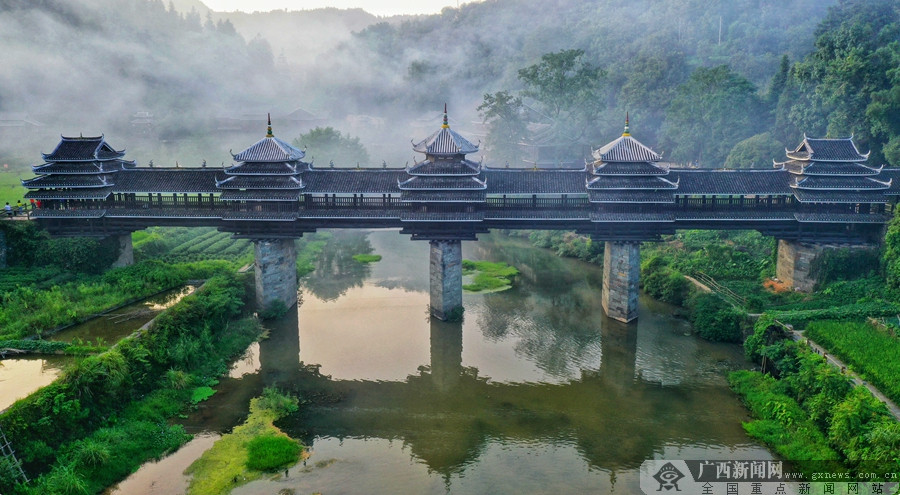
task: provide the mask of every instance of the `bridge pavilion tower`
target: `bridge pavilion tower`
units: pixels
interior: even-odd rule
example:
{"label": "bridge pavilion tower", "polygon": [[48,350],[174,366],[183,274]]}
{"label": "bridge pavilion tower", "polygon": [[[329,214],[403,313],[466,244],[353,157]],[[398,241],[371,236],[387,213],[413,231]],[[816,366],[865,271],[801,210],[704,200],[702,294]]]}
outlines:
{"label": "bridge pavilion tower", "polygon": [[232,156],[237,165],[224,169],[224,176],[216,177],[216,187],[221,191],[220,200],[230,206],[222,218],[226,226],[223,230],[235,231],[235,236],[253,239],[255,251],[254,262],[257,304],[262,310],[279,301],[289,308],[297,303],[298,280],[296,270],[296,238],[303,234],[294,225],[298,217],[299,201],[305,185],[301,175],[308,164],[301,161],[306,153],[273,135],[270,118],[266,136],[248,148]]}
{"label": "bridge pavilion tower", "polygon": [[[591,218],[593,229],[590,236],[596,241],[605,241],[601,304],[608,317],[624,322],[633,321],[638,315],[639,278],[640,272],[640,242],[658,240],[659,233],[674,229],[674,214],[673,209],[678,182],[667,179],[670,170],[657,164],[662,157],[631,136],[627,115],[623,135],[592,153],[594,160],[586,180],[589,200],[593,207]],[[622,222],[628,222],[627,230],[621,227]]]}
{"label": "bridge pavilion tower", "polygon": [[457,319],[462,312],[462,263],[461,240],[476,240],[476,234],[486,230],[478,226],[484,217],[481,205],[485,203],[487,185],[482,164],[467,160],[465,155],[478,152],[479,147],[449,128],[446,105],[441,127],[429,137],[413,145],[414,151],[425,154],[425,159],[407,168],[405,177],[398,178],[398,186],[401,191],[401,201],[406,207],[401,216],[402,232],[411,234],[413,240],[430,240],[430,310],[432,315],[442,320]]}
{"label": "bridge pavilion tower", "polygon": [[796,204],[795,216],[800,228],[788,238],[779,238],[776,276],[797,291],[811,292],[817,281],[813,268],[816,258],[826,250],[836,248],[873,249],[879,241],[885,219],[883,214],[889,197],[884,194],[891,186],[891,178],[881,176],[882,167],[870,167],[864,163],[870,155],[860,153],[851,138],[827,139],[817,139],[805,137],[794,150],[786,150],[787,161],[774,163],[776,168],[782,167],[792,174],[791,187]]}
{"label": "bridge pavilion tower", "polygon": [[[99,221],[105,215],[108,203],[119,178],[124,175],[124,171],[135,167],[135,161],[124,160],[125,150],[117,150],[106,142],[105,136],[91,137],[63,137],[51,153],[41,153],[45,163],[31,167],[37,178],[22,181],[23,186],[30,190],[24,197],[41,203],[41,209],[34,214],[41,219],[57,219],[76,218],[89,221]],[[112,267],[130,266],[134,261],[131,229],[119,229],[107,235],[119,239],[119,255]],[[93,235],[89,224],[66,232],[66,235]]]}

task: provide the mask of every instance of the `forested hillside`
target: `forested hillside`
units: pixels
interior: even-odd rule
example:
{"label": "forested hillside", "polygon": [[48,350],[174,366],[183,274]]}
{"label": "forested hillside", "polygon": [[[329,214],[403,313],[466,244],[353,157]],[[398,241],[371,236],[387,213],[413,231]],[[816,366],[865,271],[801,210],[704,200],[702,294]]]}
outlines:
{"label": "forested hillside", "polygon": [[[55,132],[97,132],[127,125],[131,115],[140,109],[153,112],[169,135],[189,132],[196,127],[196,118],[215,114],[215,109],[230,105],[251,107],[258,101],[257,94],[267,94],[274,82],[273,56],[268,43],[261,39],[245,41],[229,21],[204,19],[197,13],[182,15],[165,7],[160,0],[94,0],[79,2],[56,0],[2,0],[0,4],[0,41],[3,53],[3,69],[0,73],[0,111],[28,113],[39,120],[56,127]],[[245,91],[248,86],[259,91]]]}
{"label": "forested hillside", "polygon": [[[161,139],[211,132],[203,123],[222,113],[259,114],[277,108],[302,107],[330,120],[338,130],[359,135],[374,163],[408,158],[407,139],[424,136],[410,123],[438,111],[446,101],[461,131],[476,132],[474,121],[489,120],[484,150],[492,162],[512,161],[501,143],[533,138],[529,122],[551,121],[555,138],[595,148],[619,134],[626,110],[631,114],[634,134],[673,162],[710,167],[767,167],[806,134],[854,137],[862,150],[872,149],[871,163],[900,164],[898,5],[888,0],[789,1],[624,0],[490,0],[446,9],[439,15],[380,19],[357,9],[251,14],[206,12],[190,2],[166,7],[161,0],[94,0],[83,2],[1,0],[0,28],[6,63],[0,77],[0,112],[25,112],[42,117],[59,132],[119,129],[137,109],[153,111]],[[384,120],[357,130],[339,127],[350,114]]]}

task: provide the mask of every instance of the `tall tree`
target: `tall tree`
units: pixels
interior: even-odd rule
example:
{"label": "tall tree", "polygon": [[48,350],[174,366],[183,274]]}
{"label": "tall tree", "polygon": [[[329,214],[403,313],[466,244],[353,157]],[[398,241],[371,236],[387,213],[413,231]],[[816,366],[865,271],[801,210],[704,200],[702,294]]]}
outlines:
{"label": "tall tree", "polygon": [[522,116],[523,106],[521,98],[512,94],[508,91],[499,91],[493,94],[484,94],[483,102],[477,109],[488,128],[488,132],[485,143],[494,156],[492,160],[509,163],[518,163],[521,159],[521,149],[519,144],[527,133],[526,123]]}
{"label": "tall tree", "polygon": [[672,160],[693,162],[712,168],[722,167],[731,148],[740,141],[758,133],[765,122],[765,113],[755,87],[751,82],[734,72],[726,64],[717,67],[696,69],[687,82],[678,87],[675,96],[668,107],[666,120],[662,129],[662,148],[670,151]]}
{"label": "tall tree", "polygon": [[585,52],[580,49],[568,49],[557,52],[544,54],[538,63],[519,70],[518,77],[524,86],[522,94],[535,100],[540,104],[542,110],[554,120],[560,134],[569,134],[568,139],[578,139],[584,136],[590,124],[599,113],[605,102],[600,94],[606,74],[604,70],[591,64],[585,60]]}

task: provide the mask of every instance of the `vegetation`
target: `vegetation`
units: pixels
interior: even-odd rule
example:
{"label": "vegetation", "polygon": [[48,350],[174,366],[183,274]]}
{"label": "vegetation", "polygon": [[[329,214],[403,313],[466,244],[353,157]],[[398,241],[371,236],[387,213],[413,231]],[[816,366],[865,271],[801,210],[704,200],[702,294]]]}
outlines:
{"label": "vegetation", "polygon": [[247,443],[247,469],[255,471],[272,471],[292,465],[298,461],[302,446],[295,440],[282,436],[267,436],[255,437]]}
{"label": "vegetation", "polygon": [[369,254],[356,254],[358,255],[353,255],[353,259],[360,263],[371,263],[380,261],[383,257],[381,255]]}
{"label": "vegetation", "polygon": [[245,239],[234,239],[228,232],[220,232],[211,227],[194,228],[178,227],[152,227],[145,230],[134,232],[132,236],[136,260],[157,259],[169,263],[181,263],[210,260],[228,260],[238,267],[252,262],[253,257],[251,240]]}
{"label": "vegetation", "polygon": [[576,258],[585,261],[602,264],[603,258],[603,243],[593,242],[589,237],[577,234],[573,232],[559,231],[516,231],[512,235],[526,235],[534,246],[554,250],[559,256]]}
{"label": "vegetation", "polygon": [[63,342],[32,339],[30,340],[4,340],[0,341],[0,352],[7,350],[12,350],[25,351],[32,353],[43,354],[56,354],[83,355],[102,352],[108,348],[99,344],[95,345],[85,344],[81,342]]}
{"label": "vegetation", "polygon": [[370,162],[369,154],[358,138],[345,135],[331,127],[317,127],[300,135],[293,143],[296,147],[306,148],[310,159],[319,159],[320,163],[336,165],[344,167],[357,166],[368,166]]}
{"label": "vegetation", "polygon": [[[861,386],[852,387],[849,379],[802,343],[789,340],[771,316],[765,315],[757,324],[753,338],[747,340],[746,350],[749,355],[764,363],[764,368],[770,375],[749,371],[732,372],[729,377],[732,386],[759,420],[746,423],[745,428],[749,434],[769,444],[790,461],[835,460],[841,464],[825,469],[833,471],[842,465],[855,470],[884,473],[897,471],[900,465],[895,453],[900,440],[900,426],[888,412],[885,406]],[[798,463],[805,472],[823,470],[821,463]]]}
{"label": "vegetation", "polygon": [[770,376],[755,372],[742,370],[730,373],[729,382],[736,393],[741,396],[753,415],[758,419],[744,423],[744,427],[749,435],[771,446],[778,454],[791,461],[836,461],[840,457],[829,446],[825,435],[812,423],[807,414],[794,399],[778,391],[778,382]]}
{"label": "vegetation", "polygon": [[682,273],[671,267],[665,257],[657,255],[651,255],[643,258],[641,262],[641,275],[640,279],[643,290],[652,297],[671,304],[682,305],[690,292],[689,282],[684,277]]}
{"label": "vegetation", "polygon": [[694,329],[699,336],[707,340],[729,342],[741,342],[743,338],[743,326],[744,314],[716,294],[698,293],[692,297],[689,305],[691,317]]}
{"label": "vegetation", "polygon": [[31,286],[22,286],[0,295],[0,339],[20,339],[27,336],[40,334],[58,327],[80,321],[110,308],[145,297],[182,284],[191,279],[201,279],[231,270],[231,265],[223,261],[208,261],[199,263],[170,265],[157,261],[146,261],[128,267],[113,269],[100,276],[86,276],[74,281],[52,286],[49,290],[41,290]]}
{"label": "vegetation", "polygon": [[221,438],[185,471],[193,476],[188,491],[188,495],[215,495],[227,493],[237,486],[259,478],[263,473],[294,464],[298,461],[302,447],[298,442],[288,437],[272,424],[275,420],[299,410],[299,402],[297,398],[288,396],[272,388],[266,388],[261,397],[252,399],[250,405],[250,414],[245,422]]}
{"label": "vegetation", "polygon": [[900,340],[895,336],[877,329],[869,324],[857,321],[827,321],[812,321],[806,328],[805,335],[826,348],[852,367],[866,379],[875,385],[886,395],[896,402],[900,402]]}
{"label": "vegetation", "polygon": [[463,284],[463,289],[470,292],[496,292],[506,290],[512,287],[512,280],[520,272],[515,268],[503,262],[495,262],[463,260],[462,264],[463,276],[472,276],[472,282],[468,284]]}
{"label": "vegetation", "polygon": [[[167,426],[166,420],[174,416],[212,383],[211,378],[227,371],[227,360],[243,351],[261,332],[256,320],[232,321],[242,307],[243,284],[233,274],[212,277],[201,290],[187,297],[158,317],[149,331],[122,340],[114,347],[98,355],[86,357],[64,372],[58,380],[12,405],[0,418],[0,425],[10,441],[14,444],[28,474],[34,480],[28,489],[35,493],[50,493],[68,487],[95,493],[132,472],[144,461],[158,457],[182,444],[188,437],[180,426]],[[7,478],[0,478],[0,488],[6,493],[22,493],[23,488]]]}
{"label": "vegetation", "polygon": [[[722,65],[711,68],[698,67],[686,82],[677,87],[675,94],[667,109],[667,119],[661,130],[664,137],[661,144],[664,149],[670,149],[673,157],[710,168],[720,168],[736,144],[762,131],[764,123],[759,117],[763,112],[763,105],[753,84],[726,65]],[[704,139],[695,139],[702,135]]]}

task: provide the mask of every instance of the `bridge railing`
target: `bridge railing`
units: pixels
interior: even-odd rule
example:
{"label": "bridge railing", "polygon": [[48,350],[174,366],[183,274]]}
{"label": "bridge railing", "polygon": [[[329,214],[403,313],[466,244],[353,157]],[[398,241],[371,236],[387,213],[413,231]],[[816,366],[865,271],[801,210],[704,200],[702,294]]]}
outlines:
{"label": "bridge railing", "polygon": [[862,203],[858,204],[817,204],[799,203],[791,197],[738,196],[728,197],[676,197],[674,203],[591,204],[586,197],[489,197],[482,203],[404,203],[398,195],[369,196],[305,195],[299,200],[269,201],[224,201],[216,194],[157,193],[141,195],[118,193],[104,200],[44,200],[41,209],[50,210],[151,209],[170,210],[173,215],[185,214],[186,210],[300,212],[306,209],[348,208],[405,210],[426,208],[430,211],[522,210],[563,209],[582,210],[589,209],[598,213],[688,213],[711,214],[756,211],[764,213],[822,213],[868,215],[890,213],[892,205]]}

